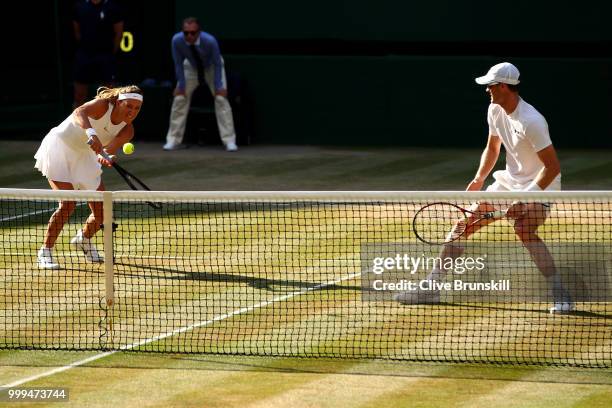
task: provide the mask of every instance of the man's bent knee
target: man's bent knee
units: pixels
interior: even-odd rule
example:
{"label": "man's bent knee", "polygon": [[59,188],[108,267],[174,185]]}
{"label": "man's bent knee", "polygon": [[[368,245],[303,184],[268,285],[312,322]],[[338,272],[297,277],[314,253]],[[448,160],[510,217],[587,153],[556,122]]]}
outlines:
{"label": "man's bent knee", "polygon": [[514,229],[515,233],[522,242],[529,242],[538,241],[541,239],[537,236],[536,232],[538,225],[531,225],[529,224],[525,225],[525,223],[519,221],[515,224]]}

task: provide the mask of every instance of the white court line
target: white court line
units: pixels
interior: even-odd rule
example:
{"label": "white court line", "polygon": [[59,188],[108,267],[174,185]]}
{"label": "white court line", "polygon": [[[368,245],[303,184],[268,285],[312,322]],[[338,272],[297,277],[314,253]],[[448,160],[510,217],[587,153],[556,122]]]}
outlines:
{"label": "white court line", "polygon": [[32,376],[28,377],[6,384],[0,386],[0,388],[7,388],[14,387],[59,373],[109,356],[123,350],[128,350],[157,341],[204,326],[242,314],[264,307],[273,303],[285,300],[311,292],[349,280],[362,276],[362,272],[358,272],[333,281],[329,281],[300,291],[294,292],[265,301],[224,314],[205,321],[200,322],[187,326],[147,339],[128,345],[123,346],[118,350],[101,353],[73,363],[60,367]]}
{"label": "white court line", "polygon": [[2,218],[1,217],[0,222],[4,222],[22,218],[26,218],[31,216],[36,215],[47,213],[56,210],[56,208],[52,208],[54,209],[40,210],[36,211],[9,217]]}

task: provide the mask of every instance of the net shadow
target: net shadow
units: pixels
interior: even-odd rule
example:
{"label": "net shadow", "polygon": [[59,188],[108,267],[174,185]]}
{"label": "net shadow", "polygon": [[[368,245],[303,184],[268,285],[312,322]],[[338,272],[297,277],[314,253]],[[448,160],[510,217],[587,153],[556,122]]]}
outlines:
{"label": "net shadow", "polygon": [[[176,275],[169,276],[161,274],[157,275],[147,275],[146,278],[153,279],[160,279],[182,281],[188,280],[193,281],[203,281],[234,284],[246,284],[254,288],[274,292],[280,292],[280,287],[289,288],[294,288],[296,292],[307,290],[332,291],[337,290],[361,292],[362,288],[359,286],[355,286],[332,284],[326,285],[325,282],[309,282],[297,280],[290,280],[273,278],[257,277],[235,274],[203,272],[191,272],[165,267],[115,262],[115,265],[119,265],[130,269],[137,268],[142,271],[150,271],[159,272]],[[142,279],[143,275],[127,272],[120,272],[116,275],[133,278]]]}

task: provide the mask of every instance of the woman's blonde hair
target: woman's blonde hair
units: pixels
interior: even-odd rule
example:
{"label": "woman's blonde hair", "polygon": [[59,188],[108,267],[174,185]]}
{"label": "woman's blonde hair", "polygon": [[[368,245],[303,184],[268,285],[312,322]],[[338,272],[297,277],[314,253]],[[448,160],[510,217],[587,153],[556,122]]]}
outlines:
{"label": "woman's blonde hair", "polygon": [[119,95],[125,93],[137,93],[141,95],[143,94],[142,90],[138,86],[134,85],[127,86],[115,88],[101,87],[97,88],[96,99],[105,99],[109,100],[113,103],[116,102]]}

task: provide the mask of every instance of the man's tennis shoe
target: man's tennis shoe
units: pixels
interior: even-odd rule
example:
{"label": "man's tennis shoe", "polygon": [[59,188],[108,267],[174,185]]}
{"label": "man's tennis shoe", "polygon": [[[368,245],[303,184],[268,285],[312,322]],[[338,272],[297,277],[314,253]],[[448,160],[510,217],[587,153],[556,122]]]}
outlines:
{"label": "man's tennis shoe", "polygon": [[231,143],[227,143],[226,147],[226,151],[231,152],[239,151],[238,150],[238,146],[233,142],[229,142]]}
{"label": "man's tennis shoe", "polygon": [[181,143],[177,144],[171,143],[167,143],[163,146],[163,150],[168,151],[172,151],[186,149],[189,147],[185,144]]}
{"label": "man's tennis shoe", "polygon": [[426,291],[417,289],[417,290],[406,291],[395,295],[394,300],[404,305],[429,304],[436,304],[440,302],[440,291],[436,290],[430,290]]}
{"label": "man's tennis shoe", "polygon": [[556,302],[553,307],[550,308],[549,311],[550,314],[567,314],[571,313],[575,310],[575,306],[573,302]]}
{"label": "man's tennis shoe", "polygon": [[39,268],[44,269],[58,269],[60,268],[59,264],[55,263],[53,260],[52,249],[42,246],[39,251],[37,255]]}
{"label": "man's tennis shoe", "polygon": [[91,240],[83,236],[82,230],[79,230],[77,234],[71,241],[73,245],[84,253],[87,261],[94,263],[100,263],[105,262],[103,258],[98,252]]}

